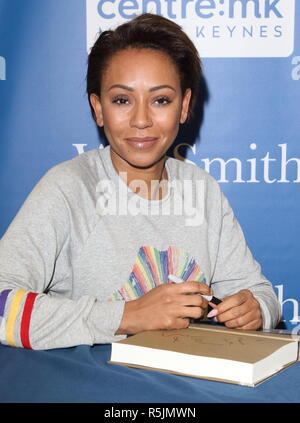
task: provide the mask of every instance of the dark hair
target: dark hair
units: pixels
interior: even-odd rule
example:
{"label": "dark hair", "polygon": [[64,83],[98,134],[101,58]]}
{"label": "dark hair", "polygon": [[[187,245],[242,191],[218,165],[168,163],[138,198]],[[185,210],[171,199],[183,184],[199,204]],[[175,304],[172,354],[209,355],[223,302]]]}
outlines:
{"label": "dark hair", "polygon": [[138,16],[132,20],[119,26],[114,30],[108,30],[100,33],[88,56],[87,83],[87,92],[93,118],[95,119],[94,111],[90,101],[90,95],[94,93],[100,96],[101,86],[101,79],[111,57],[119,51],[131,48],[148,48],[162,51],[168,55],[177,67],[180,78],[181,88],[183,95],[187,88],[191,88],[192,94],[189,109],[188,118],[190,118],[194,109],[200,81],[202,75],[200,59],[196,48],[188,36],[184,33],[179,25],[161,16],[149,13],[145,13]]}

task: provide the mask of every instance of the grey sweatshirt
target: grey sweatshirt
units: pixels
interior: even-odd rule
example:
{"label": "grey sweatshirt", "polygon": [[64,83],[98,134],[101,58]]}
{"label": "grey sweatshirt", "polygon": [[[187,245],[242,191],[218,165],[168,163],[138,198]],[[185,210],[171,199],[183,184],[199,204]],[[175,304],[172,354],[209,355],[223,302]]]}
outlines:
{"label": "grey sweatshirt", "polygon": [[216,297],[223,298],[242,289],[250,289],[260,304],[265,328],[274,327],[280,319],[279,305],[270,282],[261,273],[261,268],[252,256],[247,246],[241,229],[226,198],[222,193],[218,184],[209,174],[199,167],[167,157],[168,189],[163,199],[148,201],[135,194],[118,175],[112,164],[109,146],[101,150],[95,149],[56,166],[46,173],[30,194],[0,242],[0,342],[9,345],[37,349],[46,349],[68,347],[82,344],[109,343],[125,337],[114,335],[120,325],[125,301],[137,298],[156,286],[168,282],[168,273],[173,273],[185,280],[196,280],[204,282],[211,286]]}

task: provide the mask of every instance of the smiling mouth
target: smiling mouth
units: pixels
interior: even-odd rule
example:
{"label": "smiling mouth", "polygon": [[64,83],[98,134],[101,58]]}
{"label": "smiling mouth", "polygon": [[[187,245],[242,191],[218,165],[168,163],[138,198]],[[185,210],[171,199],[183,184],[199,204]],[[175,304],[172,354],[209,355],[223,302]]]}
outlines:
{"label": "smiling mouth", "polygon": [[125,142],[132,146],[133,147],[139,149],[144,149],[151,148],[158,140],[158,138],[156,137],[146,137],[142,138],[136,137],[133,137],[129,138],[125,138]]}

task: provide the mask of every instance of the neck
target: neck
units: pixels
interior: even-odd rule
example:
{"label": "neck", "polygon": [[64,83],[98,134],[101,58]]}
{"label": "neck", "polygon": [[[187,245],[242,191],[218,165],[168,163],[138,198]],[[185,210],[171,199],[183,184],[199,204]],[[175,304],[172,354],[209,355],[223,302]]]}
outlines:
{"label": "neck", "polygon": [[131,165],[122,159],[111,150],[111,157],[113,165],[119,175],[124,181],[130,189],[138,195],[149,200],[161,200],[167,192],[167,185],[164,181],[168,180],[167,172],[165,168],[165,157],[163,157],[157,162],[151,166],[146,168],[139,168]]}

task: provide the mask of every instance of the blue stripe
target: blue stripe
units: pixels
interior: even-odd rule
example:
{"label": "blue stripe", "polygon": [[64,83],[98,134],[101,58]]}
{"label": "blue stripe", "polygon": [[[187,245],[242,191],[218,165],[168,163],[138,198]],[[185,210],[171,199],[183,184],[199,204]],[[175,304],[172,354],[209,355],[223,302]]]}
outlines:
{"label": "blue stripe", "polygon": [[[7,298],[9,294],[12,290],[13,289],[8,289],[3,291],[2,291],[0,295],[0,322],[1,324],[1,319],[4,315],[5,307],[7,299]],[[0,344],[1,346],[1,341]]]}
{"label": "blue stripe", "polygon": [[2,291],[0,295],[0,317],[3,317],[4,315],[5,305],[7,300],[8,294],[12,291],[11,289],[7,289],[7,290]]}

